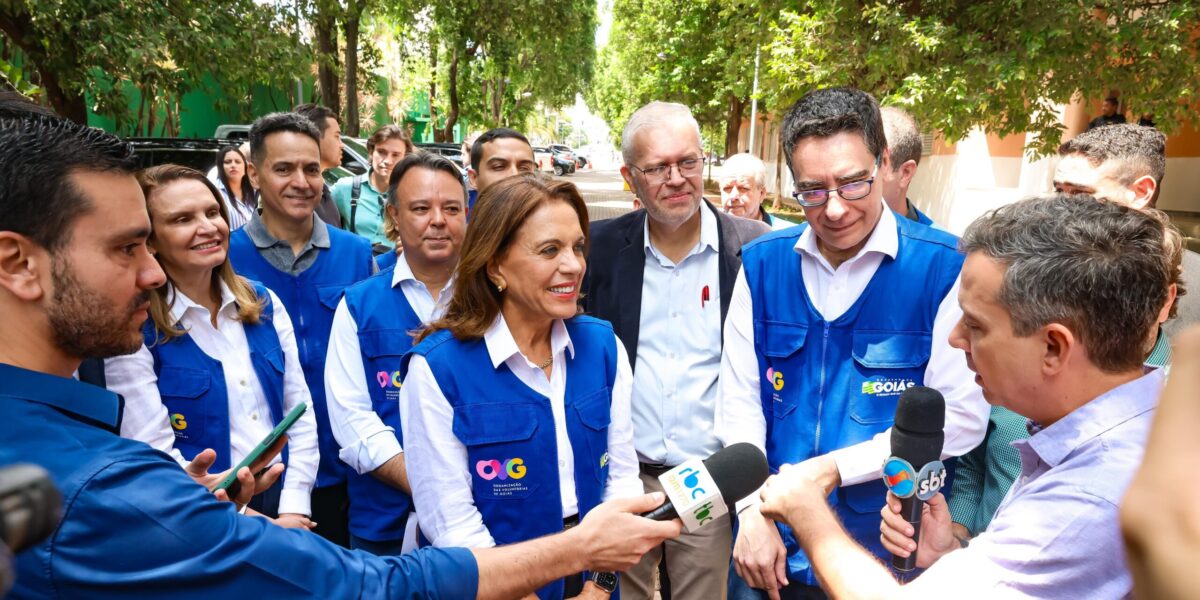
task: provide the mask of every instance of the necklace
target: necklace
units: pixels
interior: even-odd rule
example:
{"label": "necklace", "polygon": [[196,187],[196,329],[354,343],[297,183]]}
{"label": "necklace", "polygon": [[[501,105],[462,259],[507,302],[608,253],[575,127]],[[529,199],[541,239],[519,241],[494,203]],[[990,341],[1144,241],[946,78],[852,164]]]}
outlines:
{"label": "necklace", "polygon": [[553,360],[553,354],[551,354],[546,360],[536,365],[538,368],[543,370],[552,364]]}

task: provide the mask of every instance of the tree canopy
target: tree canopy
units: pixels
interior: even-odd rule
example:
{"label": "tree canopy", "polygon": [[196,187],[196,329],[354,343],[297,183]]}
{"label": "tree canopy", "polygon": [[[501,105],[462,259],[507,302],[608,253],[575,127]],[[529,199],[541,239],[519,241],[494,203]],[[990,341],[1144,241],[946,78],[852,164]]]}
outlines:
{"label": "tree canopy", "polygon": [[1200,3],[1179,0],[1127,1],[932,0],[925,2],[890,0],[735,0],[731,2],[615,0],[609,45],[601,49],[595,85],[587,101],[618,130],[633,109],[651,99],[674,100],[690,105],[702,124],[714,124],[718,112],[725,110],[728,141],[746,110],[729,99],[749,97],[755,49],[762,49],[759,99],[769,108],[783,109],[808,90],[846,84],[872,92],[883,102],[904,106],[928,129],[937,129],[954,141],[978,126],[1000,135],[1030,132],[1029,148],[1036,153],[1052,152],[1063,136],[1057,106],[1079,98],[1100,99],[1117,89],[1124,104],[1139,113],[1153,113],[1158,126],[1170,132],[1195,113],[1200,77]]}

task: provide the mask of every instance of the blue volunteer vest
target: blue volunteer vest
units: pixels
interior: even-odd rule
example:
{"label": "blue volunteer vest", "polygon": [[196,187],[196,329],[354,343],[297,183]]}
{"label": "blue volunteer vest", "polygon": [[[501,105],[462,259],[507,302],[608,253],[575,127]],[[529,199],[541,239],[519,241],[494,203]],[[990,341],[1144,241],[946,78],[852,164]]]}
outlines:
{"label": "blue volunteer vest", "polygon": [[[207,447],[217,451],[217,459],[209,471],[220,472],[230,468],[230,422],[228,393],[221,360],[207,355],[187,333],[165,342],[151,319],[143,327],[144,343],[152,355],[161,399],[167,409],[175,438],[174,446],[188,461]],[[243,324],[250,352],[250,362],[266,396],[273,424],[278,424],[284,416],[283,406],[284,358],[279,340],[272,321],[273,309],[269,294],[262,285],[255,283],[254,288],[259,298],[267,299],[259,324]],[[246,357],[220,357],[225,360],[244,361]],[[282,460],[287,463],[287,450],[285,446]]]}
{"label": "blue volunteer vest", "polygon": [[[346,305],[358,328],[358,340],[372,406],[385,425],[390,426],[403,447],[398,397],[401,385],[400,370],[401,357],[413,348],[411,332],[421,327],[421,320],[412,309],[400,287],[392,287],[393,269],[388,269],[348,288],[345,294]],[[410,496],[368,474],[361,475],[348,470],[349,527],[354,536],[373,541],[401,540],[410,511],[415,507]]]}
{"label": "blue volunteer vest", "polygon": [[[885,257],[859,299],[835,321],[826,321],[813,307],[804,286],[800,258],[794,248],[806,225],[765,235],[743,248],[743,267],[752,298],[755,348],[761,377],[761,400],[767,426],[767,455],[771,470],[867,440],[892,426],[897,400],[905,388],[921,384],[930,355],[935,314],[958,276],[963,261],[955,236],[897,217],[898,251],[895,259]],[[881,479],[837,489],[829,500],[848,531],[860,543],[883,559],[888,556],[879,541],[879,522],[886,491]],[[778,525],[788,552],[789,579],[817,585],[808,560],[786,525]]]}
{"label": "blue volunteer vest", "polygon": [[[563,531],[563,522],[555,425],[549,399],[528,388],[504,364],[494,370],[484,340],[459,341],[446,329],[428,337],[411,352],[424,357],[454,412],[452,432],[466,446],[475,505],[497,545],[516,543]],[[574,456],[576,493],[581,518],[599,503],[608,474],[608,434],[612,390],[617,364],[616,338],[609,323],[579,315],[565,322],[574,350],[573,358],[568,350],[564,404],[567,430]],[[556,600],[563,598],[563,583],[561,579],[538,590],[539,599]],[[407,355],[401,367],[402,376],[408,365]]]}
{"label": "blue volunteer vest", "polygon": [[313,402],[318,427],[319,465],[315,488],[324,487],[345,482],[347,469],[337,458],[339,447],[331,432],[325,397],[324,366],[334,311],[346,287],[370,276],[373,257],[370,244],[365,238],[326,225],[330,239],[330,247],[320,251],[314,263],[296,277],[280,271],[263,258],[243,227],[230,235],[229,257],[237,273],[261,282],[276,294],[287,309],[293,323],[300,361]]}

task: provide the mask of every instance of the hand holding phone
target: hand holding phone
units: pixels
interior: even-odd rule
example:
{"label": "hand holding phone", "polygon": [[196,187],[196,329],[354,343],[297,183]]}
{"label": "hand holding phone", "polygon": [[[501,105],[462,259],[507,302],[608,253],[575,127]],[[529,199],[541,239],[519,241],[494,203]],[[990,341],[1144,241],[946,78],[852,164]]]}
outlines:
{"label": "hand holding phone", "polygon": [[[308,408],[308,404],[299,404],[291,410],[273,430],[210,490],[215,493],[223,491],[230,498],[239,498],[243,483],[237,474],[244,468],[248,468],[251,481],[260,475],[270,475],[264,467],[282,450],[287,440],[286,431],[295,424]],[[269,482],[266,486],[255,485],[255,493],[270,486]],[[282,464],[271,481],[272,483],[282,471]]]}

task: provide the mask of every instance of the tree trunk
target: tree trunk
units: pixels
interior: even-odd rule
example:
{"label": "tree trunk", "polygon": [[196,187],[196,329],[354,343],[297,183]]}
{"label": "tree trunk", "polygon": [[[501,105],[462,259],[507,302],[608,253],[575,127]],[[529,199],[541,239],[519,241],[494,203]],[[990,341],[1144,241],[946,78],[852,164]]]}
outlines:
{"label": "tree trunk", "polygon": [[458,118],[460,110],[457,81],[460,55],[457,45],[453,52],[448,77],[450,107],[446,119],[442,135],[443,141],[454,141],[454,135],[453,130]]}
{"label": "tree trunk", "polygon": [[329,108],[336,113],[340,113],[339,85],[337,69],[338,64],[336,18],[334,14],[334,8],[331,2],[317,2],[317,12],[314,22],[315,35],[317,39],[318,84],[320,88],[321,98],[321,104]]}
{"label": "tree trunk", "polygon": [[[71,120],[77,123],[86,125],[88,112],[85,98],[81,90],[64,89],[58,80],[58,71],[67,67],[82,68],[76,64],[65,65],[61,64],[52,66],[52,60],[42,48],[39,35],[34,26],[30,14],[23,12],[14,13],[0,12],[0,30],[21,50],[25,57],[34,67],[40,79],[39,84],[44,91],[51,107],[60,116]],[[55,55],[60,62],[65,62],[78,55],[74,48],[55,48]]]}
{"label": "tree trunk", "polygon": [[431,72],[429,98],[428,98],[430,118],[427,130],[432,132],[434,142],[443,142],[442,133],[441,129],[437,125],[437,112],[436,108],[437,88],[438,73],[437,69],[438,57],[438,44],[436,40],[431,40],[430,45],[430,58]]}
{"label": "tree trunk", "polygon": [[358,137],[360,127],[358,95],[357,87],[358,47],[360,20],[365,2],[352,2],[348,6],[343,21],[345,45],[345,64],[346,106],[343,122],[343,130],[345,134],[354,137]]}
{"label": "tree trunk", "polygon": [[738,143],[741,123],[744,110],[746,104],[746,100],[735,96],[730,97],[729,109],[726,117],[725,156],[728,157],[738,153]]}

